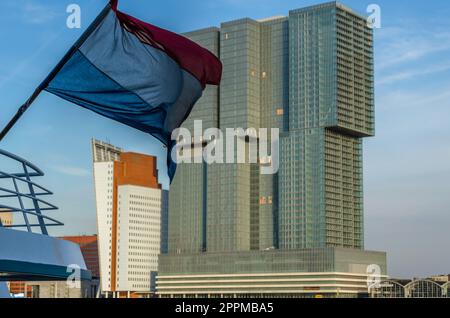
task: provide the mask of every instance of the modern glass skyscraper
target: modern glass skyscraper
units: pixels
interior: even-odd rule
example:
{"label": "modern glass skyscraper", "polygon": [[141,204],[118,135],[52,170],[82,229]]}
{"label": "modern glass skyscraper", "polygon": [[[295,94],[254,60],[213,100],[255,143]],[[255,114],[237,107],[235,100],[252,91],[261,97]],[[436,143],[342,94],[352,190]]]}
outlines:
{"label": "modern glass skyscraper", "polygon": [[279,226],[280,240],[280,248],[305,248],[330,246],[337,247],[363,248],[362,144],[361,138],[374,135],[373,55],[372,32],[365,20],[342,6],[333,4],[323,4],[315,7],[291,11],[289,17],[289,124],[288,131],[281,140],[281,168],[279,176],[280,202]]}
{"label": "modern glass skyscraper", "polygon": [[[220,57],[224,67],[221,87],[209,87],[184,126],[192,130],[194,120],[203,120],[203,128],[280,128],[280,171],[274,175],[261,175],[260,170],[268,158],[258,158],[258,164],[180,164],[169,194],[169,254],[160,259],[159,293],[164,294],[226,294],[227,288],[206,288],[192,291],[192,286],[176,290],[164,285],[175,276],[189,279],[196,275],[240,274],[247,277],[258,272],[273,278],[281,273],[334,272],[341,271],[360,275],[365,273],[367,266],[375,263],[380,266],[382,273],[386,272],[385,253],[364,251],[362,167],[362,137],[374,136],[373,53],[372,29],[368,27],[366,18],[335,2],[291,11],[288,17],[277,17],[260,20],[244,19],[223,23],[220,28],[209,28],[185,34]],[[265,288],[245,287],[234,295],[261,293]],[[213,260],[227,258],[228,269]],[[294,294],[308,293],[300,288]],[[194,143],[191,147],[201,147],[202,143]],[[353,256],[340,259],[347,252]]]}

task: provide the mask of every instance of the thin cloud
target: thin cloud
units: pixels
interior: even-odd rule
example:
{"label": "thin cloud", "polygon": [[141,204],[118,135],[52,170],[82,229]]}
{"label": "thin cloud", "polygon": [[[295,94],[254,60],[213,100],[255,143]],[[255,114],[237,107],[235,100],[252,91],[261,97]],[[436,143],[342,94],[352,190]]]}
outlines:
{"label": "thin cloud", "polygon": [[53,168],[58,172],[67,175],[77,177],[86,177],[91,176],[91,172],[89,170],[82,168],[71,166],[57,166]]}
{"label": "thin cloud", "polygon": [[437,53],[448,51],[450,50],[450,33],[443,33],[439,34],[429,33],[410,33],[407,28],[402,32],[397,29],[394,31],[387,31],[382,38],[383,40],[383,45],[378,54],[376,69],[381,70],[416,61]]}
{"label": "thin cloud", "polygon": [[436,65],[425,68],[414,70],[403,71],[385,76],[382,76],[381,79],[376,82],[379,85],[391,84],[396,82],[408,80],[416,78],[423,76],[435,74],[443,72],[450,70],[450,64],[445,65]]}
{"label": "thin cloud", "polygon": [[408,89],[402,90],[388,91],[380,97],[377,101],[377,107],[383,111],[390,109],[408,108],[409,110],[414,109],[419,109],[424,111],[424,114],[429,114],[429,109],[430,105],[434,105],[435,109],[439,107],[448,111],[448,107],[450,98],[450,83],[448,84],[444,83],[441,88],[430,90],[429,89],[412,91]]}
{"label": "thin cloud", "polygon": [[51,7],[35,3],[29,2],[24,5],[23,10],[23,18],[25,22],[33,24],[44,24],[49,22],[55,18],[57,14]]}
{"label": "thin cloud", "polygon": [[45,50],[53,43],[59,38],[63,31],[62,29],[60,32],[49,36],[47,40],[41,44],[41,46],[36,49],[28,58],[20,62],[17,67],[12,70],[8,75],[4,75],[0,76],[0,88],[10,81],[14,81],[18,75],[25,73],[24,71],[28,68],[29,64],[35,61],[42,53]]}

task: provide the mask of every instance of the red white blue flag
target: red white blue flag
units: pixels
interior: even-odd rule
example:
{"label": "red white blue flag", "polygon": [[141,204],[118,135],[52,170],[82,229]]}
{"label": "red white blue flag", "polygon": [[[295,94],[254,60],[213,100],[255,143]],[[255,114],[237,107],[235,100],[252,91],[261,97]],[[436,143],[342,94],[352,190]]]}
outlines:
{"label": "red white blue flag", "polygon": [[141,21],[117,10],[117,0],[112,0],[108,11],[103,15],[102,19],[76,49],[48,85],[45,90],[64,99],[102,115],[153,135],[168,147],[168,171],[171,181],[174,176],[176,165],[170,158],[170,153],[174,143],[171,139],[171,132],[180,126],[188,116],[207,84],[219,85],[222,72],[222,64],[215,55],[188,39],[182,36]]}

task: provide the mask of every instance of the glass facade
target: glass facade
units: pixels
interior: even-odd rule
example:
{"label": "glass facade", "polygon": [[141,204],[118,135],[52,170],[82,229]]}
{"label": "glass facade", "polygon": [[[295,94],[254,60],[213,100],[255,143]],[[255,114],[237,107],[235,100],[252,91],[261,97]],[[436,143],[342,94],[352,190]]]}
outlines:
{"label": "glass facade", "polygon": [[329,3],[312,7],[290,11],[289,19],[289,130],[281,139],[281,161],[279,177],[279,247],[288,249],[321,247],[330,246],[363,249],[363,234],[362,137],[374,135],[373,68],[372,31],[366,24],[366,19],[355,14],[340,4]]}
{"label": "glass facade", "polygon": [[334,248],[323,248],[325,249],[283,250],[212,253],[175,255],[171,257],[163,256],[160,262],[161,269],[158,275],[158,291],[161,296],[168,295],[177,295],[201,297],[203,295],[207,296],[224,297],[231,295],[242,297],[276,297],[280,295],[295,297],[310,297],[314,295],[353,297],[367,292],[367,284],[368,276],[365,269],[371,264],[381,264],[382,278],[386,272],[385,253],[371,252],[352,249]]}
{"label": "glass facade", "polygon": [[327,272],[354,273],[365,274],[367,266],[371,264],[379,264],[383,275],[386,273],[385,252],[362,251],[353,249],[337,248],[326,248],[290,250],[279,250],[211,253],[197,254],[199,253],[185,254],[173,256],[167,255],[161,256],[160,267],[158,274],[160,276],[172,275],[227,274],[234,274],[279,273],[287,273],[291,272],[302,273],[318,273]]}
{"label": "glass facade", "polygon": [[[172,254],[200,252],[205,251],[205,216],[206,212],[205,205],[207,193],[213,195],[214,190],[207,184],[205,176],[206,169],[203,163],[183,163],[178,165],[175,179],[174,179],[170,189],[169,198],[168,252]],[[183,127],[189,129],[192,133],[194,130],[194,120],[202,120],[203,130],[214,127],[218,127],[219,123],[219,89],[215,86],[207,86],[202,97],[196,104],[187,120],[184,122]],[[217,55],[219,55],[219,28],[210,28],[188,33],[185,35]]]}
{"label": "glass facade", "polygon": [[[169,253],[161,258],[160,271],[164,275],[176,274],[278,272],[301,271],[355,271],[346,265],[366,264],[371,258],[371,252],[364,252],[362,157],[362,138],[374,135],[373,63],[372,30],[366,26],[366,19],[335,2],[290,11],[289,16],[257,20],[246,18],[221,24],[220,28],[209,28],[184,34],[219,56],[224,66],[221,87],[209,87],[184,125],[192,131],[194,120],[203,120],[203,128],[218,127],[225,134],[225,128],[278,128],[280,132],[280,171],[273,175],[261,175],[260,170],[266,158],[258,158],[258,163],[180,164],[170,190],[169,211]],[[344,251],[348,249],[348,261],[339,263],[332,257],[337,249]],[[381,253],[377,260],[385,273],[385,254]],[[364,272],[365,268],[360,267],[357,272]]]}
{"label": "glass facade", "polygon": [[[234,164],[180,164],[170,190],[169,253],[239,251],[258,250],[277,247],[278,233],[278,175],[261,175],[259,164],[238,163]],[[194,132],[194,120],[202,120],[203,128],[218,127],[224,133],[227,128],[279,128],[282,132],[287,126],[289,89],[288,85],[289,75],[287,71],[289,63],[288,40],[288,18],[276,18],[261,22],[250,19],[243,19],[222,24],[220,29],[210,28],[184,34],[221,57],[224,67],[220,89],[209,87],[183,126]]]}

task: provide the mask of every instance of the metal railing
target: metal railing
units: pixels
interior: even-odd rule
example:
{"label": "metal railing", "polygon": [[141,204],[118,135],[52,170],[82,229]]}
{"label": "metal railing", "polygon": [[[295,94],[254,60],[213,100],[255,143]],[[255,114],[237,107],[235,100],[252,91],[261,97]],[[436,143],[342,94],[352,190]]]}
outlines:
{"label": "metal railing", "polygon": [[[5,172],[0,165],[0,215],[6,213],[22,214],[23,218],[23,223],[19,221],[12,224],[3,224],[0,220],[0,226],[11,228],[26,228],[28,232],[33,232],[33,228],[39,228],[42,234],[48,235],[47,226],[60,226],[64,224],[42,213],[46,211],[58,210],[56,206],[40,197],[52,195],[52,192],[31,180],[44,175],[43,171],[28,161],[15,155],[0,149],[0,159],[10,161],[16,165],[18,170],[14,172]],[[23,187],[26,190],[22,191]]]}

